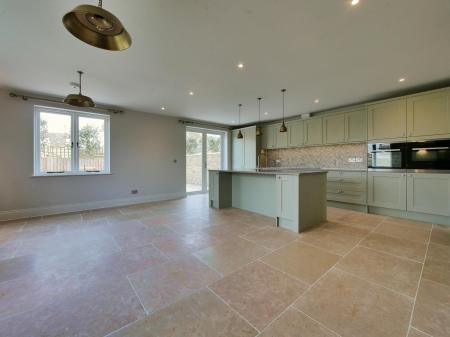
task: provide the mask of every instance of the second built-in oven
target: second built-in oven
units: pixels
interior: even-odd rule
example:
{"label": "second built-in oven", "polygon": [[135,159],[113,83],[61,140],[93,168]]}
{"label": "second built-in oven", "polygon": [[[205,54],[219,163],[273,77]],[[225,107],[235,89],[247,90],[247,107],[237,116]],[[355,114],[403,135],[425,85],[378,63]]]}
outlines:
{"label": "second built-in oven", "polygon": [[450,140],[433,140],[435,141],[417,142],[412,142],[407,144],[407,168],[415,170],[450,170]]}
{"label": "second built-in oven", "polygon": [[373,143],[368,145],[368,169],[388,169],[392,170],[399,169],[406,169],[407,167],[406,163],[407,159],[406,151],[407,147],[406,143]]}

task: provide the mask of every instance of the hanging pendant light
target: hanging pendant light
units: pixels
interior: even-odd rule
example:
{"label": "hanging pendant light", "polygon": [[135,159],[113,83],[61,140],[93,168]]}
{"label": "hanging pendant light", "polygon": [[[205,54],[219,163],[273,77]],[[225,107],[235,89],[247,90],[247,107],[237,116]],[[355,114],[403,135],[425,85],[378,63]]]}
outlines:
{"label": "hanging pendant light", "polygon": [[[239,104],[238,107],[238,123],[240,124],[241,109],[242,105],[243,104]],[[237,139],[242,139],[243,137],[243,135],[240,129],[239,130],[237,135]]]}
{"label": "hanging pendant light", "polygon": [[287,128],[285,124],[285,95],[286,89],[283,89],[281,90],[282,94],[282,105],[283,117],[282,124],[279,130],[281,133],[287,132]]}
{"label": "hanging pendant light", "polygon": [[62,21],[67,30],[73,35],[86,43],[96,47],[108,50],[115,51],[125,50],[131,46],[132,41],[131,37],[118,18],[108,11],[102,8],[102,0],[99,0],[98,6],[88,5],[80,5],[76,7],[71,11],[64,15]]}
{"label": "hanging pendant light", "polygon": [[[261,102],[262,98],[260,96],[258,99],[258,108],[259,120],[259,124],[261,123]],[[263,132],[262,133],[262,128],[258,125],[256,128],[256,136],[262,136]]]}
{"label": "hanging pendant light", "polygon": [[64,99],[64,103],[74,106],[81,107],[95,107],[95,103],[94,102],[90,97],[82,95],[81,76],[82,78],[83,72],[79,70],[78,72],[79,76],[79,94],[70,94]]}

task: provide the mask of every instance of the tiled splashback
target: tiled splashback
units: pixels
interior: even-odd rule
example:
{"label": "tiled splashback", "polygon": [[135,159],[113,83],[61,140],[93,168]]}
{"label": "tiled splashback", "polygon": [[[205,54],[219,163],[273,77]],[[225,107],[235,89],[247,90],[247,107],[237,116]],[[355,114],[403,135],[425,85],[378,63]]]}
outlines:
{"label": "tiled splashback", "polygon": [[367,148],[365,144],[348,144],[344,145],[321,146],[311,147],[267,150],[267,167],[296,167],[319,168],[331,168],[354,169],[367,169]]}

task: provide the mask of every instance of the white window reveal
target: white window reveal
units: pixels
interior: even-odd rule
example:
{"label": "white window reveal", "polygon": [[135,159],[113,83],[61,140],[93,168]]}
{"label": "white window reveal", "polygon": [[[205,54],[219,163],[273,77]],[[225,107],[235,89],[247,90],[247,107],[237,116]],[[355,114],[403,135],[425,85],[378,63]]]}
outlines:
{"label": "white window reveal", "polygon": [[110,173],[110,119],[109,115],[84,112],[39,106],[35,106],[34,117],[34,176],[106,174]]}

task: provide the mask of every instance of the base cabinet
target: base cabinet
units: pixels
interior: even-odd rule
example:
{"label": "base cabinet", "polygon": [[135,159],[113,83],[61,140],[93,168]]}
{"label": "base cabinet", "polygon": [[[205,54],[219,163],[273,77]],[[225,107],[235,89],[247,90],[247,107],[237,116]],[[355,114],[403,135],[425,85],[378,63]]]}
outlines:
{"label": "base cabinet", "polygon": [[230,173],[215,171],[209,171],[209,197],[210,207],[215,208],[224,208],[232,206],[231,181],[232,178]]}
{"label": "base cabinet", "polygon": [[431,214],[446,216],[450,216],[450,174],[436,174],[416,173],[407,175],[407,210],[410,211]]}
{"label": "base cabinet", "polygon": [[276,209],[279,227],[299,232],[298,226],[299,218],[299,195],[298,191],[299,187],[299,177],[292,175],[276,175]]}
{"label": "base cabinet", "polygon": [[378,207],[401,210],[406,210],[407,203],[406,202],[406,173],[378,172],[368,172],[368,205]]}
{"label": "base cabinet", "polygon": [[329,171],[327,175],[327,200],[352,204],[366,205],[366,172],[349,171],[342,170],[338,171]]}

